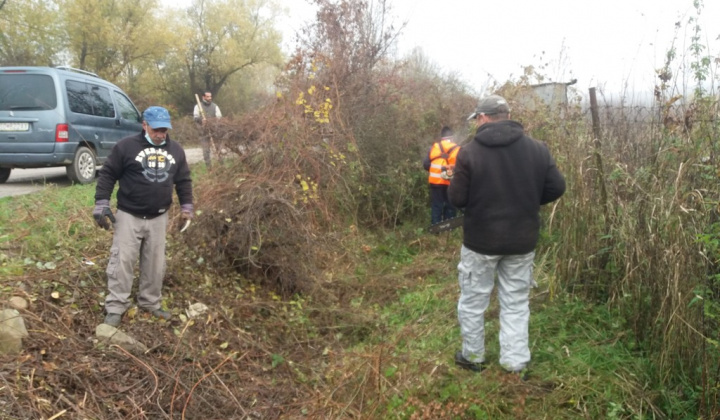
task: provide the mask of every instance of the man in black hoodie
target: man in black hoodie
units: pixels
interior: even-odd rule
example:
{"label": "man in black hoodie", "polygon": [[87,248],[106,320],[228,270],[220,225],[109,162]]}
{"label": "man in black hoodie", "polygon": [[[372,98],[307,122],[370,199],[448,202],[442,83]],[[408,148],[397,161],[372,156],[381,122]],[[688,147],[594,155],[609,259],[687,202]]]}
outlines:
{"label": "man in black hoodie", "polygon": [[450,202],[456,207],[464,209],[463,242],[458,270],[461,293],[458,304],[458,316],[463,340],[462,351],[456,353],[455,362],[459,367],[480,372],[485,364],[484,313],[488,307],[496,273],[498,277],[500,312],[500,364],[506,371],[520,374],[525,377],[530,359],[528,331],[529,317],[529,291],[533,282],[533,261],[540,228],[539,206],[558,199],[565,192],[565,181],[546,145],[525,135],[521,123],[509,120],[510,109],[506,100],[494,94],[481,100],[469,120],[474,120],[478,127],[474,139],[462,147],[457,157],[454,176],[448,190]]}
{"label": "man in black hoodie", "polygon": [[[191,175],[183,148],[169,137],[168,130],[172,128],[169,113],[164,107],[151,106],[143,114],[143,131],[137,135],[122,139],[113,148],[99,173],[97,181],[93,215],[99,226],[105,229],[110,229],[109,217],[114,225],[113,240],[107,270],[109,292],[105,302],[106,317],[104,323],[113,326],[119,326],[123,314],[130,306],[129,298],[133,283],[135,262],[140,258],[140,270],[137,301],[140,308],[160,318],[171,319],[171,314],[161,308],[161,291],[165,268],[165,239],[168,220],[167,210],[172,205],[172,194],[174,185],[181,206],[182,218],[189,220],[193,214],[193,201]],[[118,185],[116,221],[109,209],[109,201],[117,181]]]}

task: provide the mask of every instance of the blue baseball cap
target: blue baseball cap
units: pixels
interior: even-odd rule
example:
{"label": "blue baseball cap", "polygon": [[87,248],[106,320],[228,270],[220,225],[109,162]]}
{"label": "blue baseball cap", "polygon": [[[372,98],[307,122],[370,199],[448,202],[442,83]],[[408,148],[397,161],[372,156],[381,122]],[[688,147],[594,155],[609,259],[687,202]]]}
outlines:
{"label": "blue baseball cap", "polygon": [[144,121],[153,129],[157,129],[162,128],[172,129],[170,113],[165,108],[158,106],[151,106],[144,111],[143,116]]}

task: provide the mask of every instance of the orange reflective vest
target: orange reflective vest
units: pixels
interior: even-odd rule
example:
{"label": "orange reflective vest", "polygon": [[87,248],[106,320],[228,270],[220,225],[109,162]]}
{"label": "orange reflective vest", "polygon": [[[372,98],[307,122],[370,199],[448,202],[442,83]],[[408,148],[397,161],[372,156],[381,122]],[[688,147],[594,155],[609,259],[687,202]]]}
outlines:
{"label": "orange reflective vest", "polygon": [[459,150],[459,146],[448,137],[440,139],[442,141],[434,143],[429,153],[430,164],[428,180],[430,184],[441,185],[450,185],[450,180],[443,177],[443,171],[454,168],[457,154]]}

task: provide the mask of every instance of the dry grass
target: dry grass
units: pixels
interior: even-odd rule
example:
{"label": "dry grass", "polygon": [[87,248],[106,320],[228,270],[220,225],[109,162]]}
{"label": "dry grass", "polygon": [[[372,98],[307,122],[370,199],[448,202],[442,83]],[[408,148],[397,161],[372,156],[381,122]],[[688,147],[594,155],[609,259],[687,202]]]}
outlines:
{"label": "dry grass", "polygon": [[557,280],[565,289],[594,301],[605,302],[621,310],[645,350],[654,355],[656,381],[691,393],[697,392],[680,385],[690,377],[707,385],[693,397],[708,403],[703,410],[710,413],[717,409],[717,393],[710,384],[720,382],[712,343],[720,333],[716,324],[708,319],[717,315],[717,307],[693,303],[702,289],[714,283],[712,268],[718,258],[717,251],[697,240],[703,235],[713,235],[716,205],[720,199],[717,193],[717,144],[710,139],[720,135],[716,101],[689,126],[669,127],[656,117],[662,113],[653,108],[604,106],[600,113],[602,122],[601,138],[596,142],[586,116],[578,109],[568,108],[563,119],[556,119],[550,114],[527,114],[524,119],[545,121],[536,136],[550,144],[568,181],[568,192],[552,211],[552,237],[559,241],[550,244],[557,266]]}

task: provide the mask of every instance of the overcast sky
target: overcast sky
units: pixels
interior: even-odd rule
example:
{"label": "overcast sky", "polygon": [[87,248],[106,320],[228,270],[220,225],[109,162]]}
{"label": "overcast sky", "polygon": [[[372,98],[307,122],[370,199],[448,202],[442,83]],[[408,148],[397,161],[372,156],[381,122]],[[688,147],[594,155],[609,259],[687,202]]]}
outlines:
{"label": "overcast sky", "polygon": [[[419,46],[429,58],[441,66],[444,71],[456,73],[482,95],[493,81],[500,83],[520,75],[525,65],[546,66],[539,72],[553,81],[565,82],[578,78],[577,88],[584,93],[590,87],[597,87],[618,96],[626,86],[629,91],[651,91],[656,81],[655,69],[663,67],[667,50],[675,44],[679,54],[688,49],[692,29],[687,20],[696,13],[692,0],[521,0],[480,1],[476,0],[391,0],[396,22],[408,22],[399,43],[399,53],[404,54]],[[704,4],[700,17],[702,43],[710,48],[704,52],[717,60],[720,54],[720,0],[702,0]],[[313,7],[305,0],[276,0],[290,11],[290,16],[278,22],[278,28],[284,31],[286,40],[292,40],[292,33],[314,17]],[[189,0],[164,0],[176,4],[189,3]]]}
{"label": "overcast sky", "polygon": [[[566,82],[574,78],[578,79],[577,87],[585,93],[590,86],[619,94],[627,84],[629,90],[651,90],[656,80],[654,70],[663,66],[667,50],[675,43],[679,53],[688,47],[692,27],[687,24],[689,17],[697,15],[692,0],[522,0],[487,1],[459,0],[391,0],[398,21],[408,23],[399,45],[401,53],[419,45],[426,54],[446,71],[457,73],[480,93],[493,81],[502,82],[520,75],[525,65],[545,66],[541,73],[553,81]],[[705,51],[717,59],[720,53],[720,0],[705,0],[700,17],[702,43],[711,47]],[[313,18],[312,8],[303,0],[282,0],[293,12],[286,28],[298,28],[301,20]]]}

